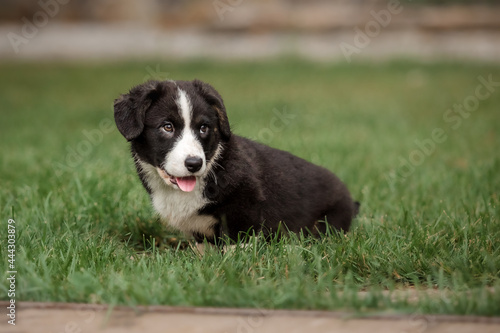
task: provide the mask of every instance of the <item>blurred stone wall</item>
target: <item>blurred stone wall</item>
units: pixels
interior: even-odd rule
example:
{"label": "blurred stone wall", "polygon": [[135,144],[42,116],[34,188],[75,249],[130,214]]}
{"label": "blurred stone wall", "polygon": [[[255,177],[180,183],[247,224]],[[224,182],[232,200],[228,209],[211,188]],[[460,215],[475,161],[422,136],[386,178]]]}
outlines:
{"label": "blurred stone wall", "polygon": [[340,60],[350,62],[357,59],[388,59],[396,57],[411,57],[419,59],[469,59],[500,62],[500,0],[241,0],[0,0],[0,54],[0,58],[49,59],[105,59],[157,57],[184,58],[250,59],[289,56],[296,56],[319,60]]}
{"label": "blurred stone wall", "polygon": [[[100,23],[133,22],[145,25],[170,29],[176,28],[195,27],[206,30],[244,32],[259,32],[272,30],[326,32],[342,29],[349,29],[354,26],[361,25],[373,19],[369,11],[385,9],[392,0],[214,0],[94,0],[90,1],[80,0],[0,0],[0,22],[17,23],[24,17],[31,21],[36,13],[42,11],[50,15],[54,12],[54,20],[65,22],[96,22]],[[442,0],[413,1],[401,0],[400,5],[406,8],[402,14],[393,17],[389,29],[416,27],[426,29],[500,29],[500,7],[492,4],[500,5],[500,1]],[[448,5],[435,5],[443,3]]]}

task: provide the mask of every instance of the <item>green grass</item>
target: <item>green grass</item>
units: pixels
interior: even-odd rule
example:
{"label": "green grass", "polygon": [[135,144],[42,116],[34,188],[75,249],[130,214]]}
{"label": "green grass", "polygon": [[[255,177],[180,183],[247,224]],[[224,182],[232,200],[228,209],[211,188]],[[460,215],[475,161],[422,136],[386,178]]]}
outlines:
{"label": "green grass", "polygon": [[[7,220],[14,215],[17,231],[17,300],[126,304],[159,304],[197,306],[351,310],[364,313],[383,312],[500,315],[500,135],[500,87],[455,129],[442,118],[446,110],[474,94],[480,76],[500,81],[500,66],[460,63],[428,63],[396,62],[377,64],[318,64],[290,60],[259,63],[159,62],[160,76],[178,79],[200,78],[213,84],[224,97],[234,132],[245,136],[264,139],[268,143],[333,170],[346,182],[354,197],[363,205],[350,233],[317,240],[293,237],[268,244],[254,240],[255,246],[222,254],[214,250],[200,258],[180,236],[160,225],[133,168],[127,144],[116,129],[104,126],[112,119],[112,100],[148,76],[148,68],[157,69],[155,62],[111,64],[1,63],[0,68],[0,159],[1,245],[0,277],[7,281]],[[447,137],[405,178],[400,162],[418,149],[415,140],[426,141],[436,127],[444,130]],[[271,137],[258,134],[270,126],[275,110],[286,110],[296,117]],[[436,294],[423,293],[415,302],[396,290],[437,290]],[[6,283],[2,283],[1,299],[6,300]]]}

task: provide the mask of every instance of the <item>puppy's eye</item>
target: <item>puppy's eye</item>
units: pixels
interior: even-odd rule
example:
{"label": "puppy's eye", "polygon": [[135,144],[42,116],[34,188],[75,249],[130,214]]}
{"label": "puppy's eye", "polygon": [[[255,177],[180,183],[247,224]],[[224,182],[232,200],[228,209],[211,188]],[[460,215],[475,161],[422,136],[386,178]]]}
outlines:
{"label": "puppy's eye", "polygon": [[201,125],[200,129],[200,133],[202,134],[206,134],[208,132],[209,128],[207,125],[203,124],[204,125]]}
{"label": "puppy's eye", "polygon": [[169,122],[162,126],[162,130],[168,133],[172,133],[174,132],[174,128],[172,123]]}

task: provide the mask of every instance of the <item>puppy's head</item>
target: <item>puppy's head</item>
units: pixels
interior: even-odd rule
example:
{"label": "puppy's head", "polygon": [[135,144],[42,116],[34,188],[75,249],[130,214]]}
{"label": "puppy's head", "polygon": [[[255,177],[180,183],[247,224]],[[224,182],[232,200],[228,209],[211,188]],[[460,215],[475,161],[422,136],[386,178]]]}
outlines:
{"label": "puppy's head", "polygon": [[208,173],[211,163],[220,151],[223,142],[228,141],[231,135],[229,124],[223,100],[216,90],[211,86],[198,80],[192,81],[149,81],[131,89],[129,93],[121,96],[114,102],[114,115],[116,124],[121,134],[131,143],[133,152],[142,163],[146,163],[155,168],[166,184],[174,188],[189,192],[194,189],[198,178],[203,177]]}

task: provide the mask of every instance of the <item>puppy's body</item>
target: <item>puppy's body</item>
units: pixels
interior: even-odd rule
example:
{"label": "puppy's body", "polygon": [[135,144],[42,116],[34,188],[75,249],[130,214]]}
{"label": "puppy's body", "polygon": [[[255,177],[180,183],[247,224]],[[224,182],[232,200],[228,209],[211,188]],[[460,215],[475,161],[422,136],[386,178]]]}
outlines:
{"label": "puppy's body", "polygon": [[347,231],[357,211],[357,203],[353,202],[345,185],[331,172],[286,152],[272,148],[232,134],[230,128],[222,98],[210,85],[196,80],[191,82],[179,81],[149,82],[134,88],[115,102],[115,119],[119,130],[131,143],[131,149],[140,179],[150,195],[155,209],[167,224],[201,241],[205,238],[210,241],[225,235],[236,241],[240,232],[259,231],[266,233],[287,230],[294,232],[302,230],[314,234],[325,233],[326,227],[325,220],[336,229]]}

